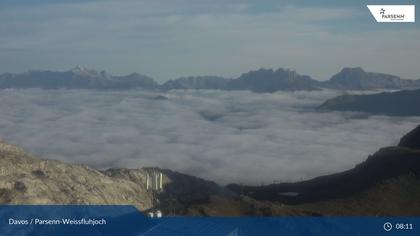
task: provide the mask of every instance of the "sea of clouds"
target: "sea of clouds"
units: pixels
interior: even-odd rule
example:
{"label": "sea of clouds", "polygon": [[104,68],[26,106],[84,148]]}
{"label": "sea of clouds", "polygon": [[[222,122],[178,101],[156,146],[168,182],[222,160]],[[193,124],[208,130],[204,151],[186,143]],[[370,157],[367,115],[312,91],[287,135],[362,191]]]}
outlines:
{"label": "sea of clouds", "polygon": [[215,91],[173,91],[166,93],[148,92],[137,90],[121,91],[59,90],[28,89],[24,90],[0,90],[0,139],[21,146],[36,156],[83,164],[98,168],[122,167],[137,168],[148,166],[158,166],[209,179],[224,184],[232,182],[254,184],[301,180],[351,168],[381,147],[397,144],[401,136],[416,126],[420,121],[419,117],[408,117],[367,116],[362,114],[335,112],[318,112],[315,108],[324,101],[339,94],[331,91],[297,92],[279,92],[271,94],[259,94],[243,91],[237,92]]}

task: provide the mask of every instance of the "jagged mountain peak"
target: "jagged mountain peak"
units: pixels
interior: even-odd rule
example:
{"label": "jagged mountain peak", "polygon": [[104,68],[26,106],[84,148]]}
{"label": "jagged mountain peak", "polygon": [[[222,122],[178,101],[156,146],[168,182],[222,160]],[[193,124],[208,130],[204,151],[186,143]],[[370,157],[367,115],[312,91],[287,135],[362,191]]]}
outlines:
{"label": "jagged mountain peak", "polygon": [[76,65],[75,67],[70,70],[73,71],[84,71],[85,69],[85,68],[79,65]]}
{"label": "jagged mountain peak", "polygon": [[78,65],[70,70],[71,73],[82,76],[95,77],[107,77],[107,75],[105,71],[98,72],[98,71],[92,69],[88,69],[79,65]]}
{"label": "jagged mountain peak", "polygon": [[389,74],[372,72],[368,72],[364,71],[361,67],[345,67],[339,72],[332,76],[330,80],[324,82],[323,86],[327,88],[335,89],[348,90],[366,90],[389,89],[400,89],[405,88],[416,87],[420,85],[420,81],[408,80],[404,80],[397,76]]}
{"label": "jagged mountain peak", "polygon": [[339,72],[333,76],[330,80],[333,81],[341,81],[345,80],[356,81],[360,80],[367,79],[369,78],[368,74],[369,72],[364,71],[361,67],[345,67]]}

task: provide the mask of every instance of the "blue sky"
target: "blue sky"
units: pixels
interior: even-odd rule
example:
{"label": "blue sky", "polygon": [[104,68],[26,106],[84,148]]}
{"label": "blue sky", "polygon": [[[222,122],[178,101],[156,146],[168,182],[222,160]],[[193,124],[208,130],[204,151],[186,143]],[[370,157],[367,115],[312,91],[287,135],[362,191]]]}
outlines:
{"label": "blue sky", "polygon": [[235,77],[246,71],[262,67],[269,68],[284,67],[294,69],[303,74],[307,74],[324,81],[343,67],[360,66],[369,71],[376,71],[394,74],[407,78],[420,78],[420,32],[419,23],[380,24],[375,22],[365,4],[416,4],[418,1],[328,1],[278,1],[192,0],[143,0],[95,1],[67,0],[60,1],[42,0],[0,0],[0,72],[21,72],[31,69],[67,70],[76,65],[80,65],[117,74],[126,74],[134,71],[149,75],[161,81],[188,75],[216,75]]}

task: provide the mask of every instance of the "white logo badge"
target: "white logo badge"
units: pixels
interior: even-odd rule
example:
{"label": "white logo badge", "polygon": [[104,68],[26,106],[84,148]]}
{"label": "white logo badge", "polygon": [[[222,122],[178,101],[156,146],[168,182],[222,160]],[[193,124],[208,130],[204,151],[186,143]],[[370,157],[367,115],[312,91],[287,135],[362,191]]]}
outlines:
{"label": "white logo badge", "polygon": [[378,23],[379,22],[415,22],[415,5],[367,5],[368,8]]}

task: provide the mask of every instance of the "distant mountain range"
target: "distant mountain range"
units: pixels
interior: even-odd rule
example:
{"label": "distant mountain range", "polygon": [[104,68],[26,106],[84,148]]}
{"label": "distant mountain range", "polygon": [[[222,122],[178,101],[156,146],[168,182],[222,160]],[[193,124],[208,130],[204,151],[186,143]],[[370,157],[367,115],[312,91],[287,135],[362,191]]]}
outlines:
{"label": "distant mountain range", "polygon": [[147,190],[147,175],[156,171],[163,173],[163,191],[157,194],[158,207],[166,215],[199,215],[203,216],[230,215],[309,215],[318,216],[322,215],[395,216],[420,215],[420,207],[418,200],[420,196],[420,126],[403,137],[398,146],[383,148],[352,169],[342,172],[293,183],[283,183],[260,186],[246,186],[233,184],[226,187],[220,186],[213,182],[168,170],[156,168],[97,170],[86,166],[68,164],[58,161],[37,159],[15,146],[0,142],[0,204],[129,204],[147,212],[152,206],[153,193]]}
{"label": "distant mountain range", "polygon": [[334,111],[332,110],[341,111],[355,111],[379,115],[402,116],[420,116],[420,89],[415,90],[406,90],[394,92],[388,92],[366,95],[343,95],[328,100],[318,107],[319,110]]}
{"label": "distant mountain range", "polygon": [[113,76],[108,74],[104,71],[100,72],[79,67],[64,72],[42,71],[31,71],[20,74],[4,74],[0,75],[0,88],[32,88],[55,89],[61,88],[76,89],[82,88],[91,89],[125,89],[141,87],[147,89],[154,89],[158,87],[158,85],[152,78],[142,75],[134,73],[126,76]]}
{"label": "distant mountain range", "polygon": [[158,84],[155,80],[147,76],[135,73],[124,76],[115,76],[107,74],[105,71],[100,72],[83,68],[79,66],[66,72],[40,71],[31,71],[20,74],[11,74],[9,73],[0,75],[0,89],[11,88],[34,88],[55,89],[60,88],[75,89],[79,88],[92,89],[122,89],[141,88],[149,90],[193,89],[246,90],[257,92],[265,92],[311,90],[329,89],[344,90],[366,90],[389,89],[405,89],[420,88],[420,79],[416,80],[402,79],[397,76],[379,73],[366,72],[360,68],[345,68],[330,79],[326,81],[318,81],[313,79],[309,76],[299,74],[294,71],[280,68],[276,70],[268,69],[261,69],[245,73],[235,79],[231,79],[215,76],[184,77],[168,81],[162,84]]}

